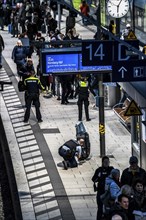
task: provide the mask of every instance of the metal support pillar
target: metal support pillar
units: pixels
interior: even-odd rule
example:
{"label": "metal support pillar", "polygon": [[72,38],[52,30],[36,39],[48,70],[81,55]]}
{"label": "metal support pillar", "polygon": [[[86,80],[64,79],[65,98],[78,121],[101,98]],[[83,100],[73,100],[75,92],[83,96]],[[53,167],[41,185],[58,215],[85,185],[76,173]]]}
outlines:
{"label": "metal support pillar", "polygon": [[132,155],[136,155],[138,157],[140,166],[142,166],[142,160],[141,145],[141,138],[139,140],[139,144],[138,141],[138,132],[141,137],[141,128],[139,125],[142,123],[140,121],[138,126],[138,121],[139,121],[137,117],[140,117],[138,116],[131,116],[131,141],[132,151]]}
{"label": "metal support pillar", "polygon": [[105,155],[105,129],[104,114],[104,98],[103,85],[102,74],[100,75],[99,86],[99,127],[100,143],[100,157],[106,156]]}
{"label": "metal support pillar", "polygon": [[116,18],[116,35],[120,36],[120,18]]}
{"label": "metal support pillar", "polygon": [[[134,144],[132,143],[136,142],[137,138],[136,127],[137,121],[137,117],[135,116],[131,116],[131,143]],[[133,147],[132,149],[132,155],[133,153]]]}
{"label": "metal support pillar", "polygon": [[132,28],[135,34],[135,5],[134,0],[133,0],[132,9]]}
{"label": "metal support pillar", "polygon": [[100,8],[100,0],[99,1],[97,8],[96,14],[97,18],[97,37],[95,37],[99,40],[101,40],[101,31],[100,27],[101,25],[101,21]]}
{"label": "metal support pillar", "polygon": [[61,30],[61,7],[59,3],[58,4],[58,29]]}

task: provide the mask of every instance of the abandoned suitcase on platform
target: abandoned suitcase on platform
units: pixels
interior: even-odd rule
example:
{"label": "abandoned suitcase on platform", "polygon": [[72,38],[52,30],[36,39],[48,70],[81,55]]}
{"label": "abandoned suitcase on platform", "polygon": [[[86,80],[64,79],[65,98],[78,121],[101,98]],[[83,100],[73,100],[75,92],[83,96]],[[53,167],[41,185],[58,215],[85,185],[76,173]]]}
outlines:
{"label": "abandoned suitcase on platform", "polygon": [[81,138],[84,139],[84,147],[82,148],[83,150],[81,158],[83,160],[88,158],[90,154],[90,144],[89,135],[85,128],[84,124],[82,122],[78,122],[80,123],[77,123],[75,127],[76,127],[76,138],[77,140]]}

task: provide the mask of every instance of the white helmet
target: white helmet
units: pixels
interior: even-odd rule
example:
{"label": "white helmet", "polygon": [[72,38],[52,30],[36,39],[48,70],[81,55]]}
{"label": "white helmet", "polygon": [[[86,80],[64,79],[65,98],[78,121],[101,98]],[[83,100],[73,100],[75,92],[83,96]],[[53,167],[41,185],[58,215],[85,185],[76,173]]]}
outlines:
{"label": "white helmet", "polygon": [[127,23],[126,28],[130,28],[130,24],[128,24]]}

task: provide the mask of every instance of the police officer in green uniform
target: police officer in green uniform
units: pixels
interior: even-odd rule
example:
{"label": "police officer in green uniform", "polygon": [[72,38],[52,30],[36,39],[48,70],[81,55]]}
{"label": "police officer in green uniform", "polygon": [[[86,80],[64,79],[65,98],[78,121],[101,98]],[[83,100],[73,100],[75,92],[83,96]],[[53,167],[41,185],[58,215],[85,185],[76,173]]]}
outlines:
{"label": "police officer in green uniform", "polygon": [[38,122],[42,122],[42,117],[40,112],[40,108],[39,93],[40,88],[41,90],[45,90],[45,89],[42,85],[40,81],[37,77],[33,76],[35,75],[34,71],[31,71],[30,74],[30,76],[24,80],[24,84],[26,89],[26,109],[24,117],[24,122],[27,123],[29,119],[30,115],[30,112],[32,101],[35,106],[36,112],[36,117],[38,121]]}
{"label": "police officer in green uniform", "polygon": [[89,82],[88,82],[86,77],[81,77],[81,79],[79,81],[76,93],[78,94],[78,103],[77,101],[78,109],[78,120],[81,121],[82,121],[82,109],[84,103],[85,114],[86,116],[86,121],[90,121],[91,119],[89,117],[89,112],[88,108],[89,104]]}

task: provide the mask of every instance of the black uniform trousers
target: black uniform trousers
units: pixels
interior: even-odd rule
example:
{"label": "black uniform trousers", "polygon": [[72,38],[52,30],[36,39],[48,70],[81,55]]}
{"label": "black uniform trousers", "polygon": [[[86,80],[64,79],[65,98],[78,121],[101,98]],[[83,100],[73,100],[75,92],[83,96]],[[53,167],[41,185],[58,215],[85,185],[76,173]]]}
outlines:
{"label": "black uniform trousers", "polygon": [[29,121],[28,120],[30,116],[30,112],[32,101],[34,105],[36,110],[36,117],[38,121],[41,120],[42,117],[40,111],[39,107],[40,109],[39,94],[35,93],[30,93],[32,94],[27,94],[26,99],[26,110],[24,118],[25,121]]}
{"label": "black uniform trousers", "polygon": [[61,102],[63,104],[68,103],[68,99],[69,95],[71,92],[71,83],[70,82],[66,83],[65,82],[61,82],[62,91],[62,95]]}
{"label": "black uniform trousers", "polygon": [[85,114],[86,116],[86,120],[89,120],[89,109],[88,111],[89,102],[87,97],[79,97],[77,104],[78,104],[78,117],[79,121],[82,121],[82,109],[84,103]]}

